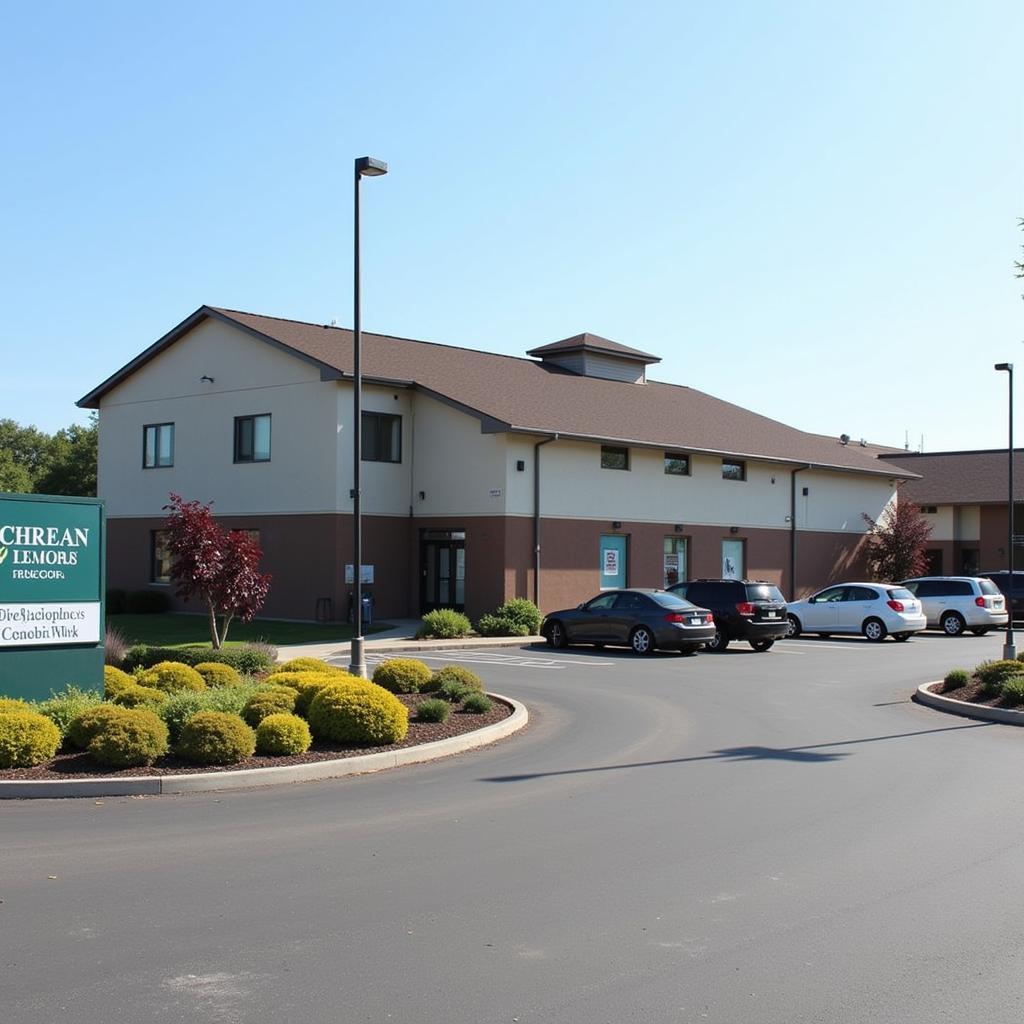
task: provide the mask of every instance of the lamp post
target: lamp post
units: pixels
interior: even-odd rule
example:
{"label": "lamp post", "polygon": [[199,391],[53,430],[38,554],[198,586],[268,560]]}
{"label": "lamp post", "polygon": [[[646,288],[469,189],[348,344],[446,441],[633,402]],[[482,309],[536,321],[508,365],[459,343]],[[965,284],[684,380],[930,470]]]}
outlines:
{"label": "lamp post", "polygon": [[1014,576],[1014,491],[1013,438],[1013,363],[995,364],[994,370],[1008,372],[1009,398],[1008,419],[1009,423],[1008,456],[1008,586],[1009,592],[1007,596],[1008,616],[1006,638],[1003,649],[1003,659],[1014,660],[1016,656],[1013,627],[1013,595],[1015,591]]}
{"label": "lamp post", "polygon": [[362,387],[361,364],[360,251],[360,181],[363,176],[380,176],[387,173],[387,163],[371,157],[362,157],[354,160],[354,279],[353,374],[354,395],[353,406],[353,531],[354,551],[353,574],[353,623],[354,633],[351,644],[349,673],[363,678],[367,677],[362,630],[362,591],[361,580],[362,558],[361,509],[361,391]]}

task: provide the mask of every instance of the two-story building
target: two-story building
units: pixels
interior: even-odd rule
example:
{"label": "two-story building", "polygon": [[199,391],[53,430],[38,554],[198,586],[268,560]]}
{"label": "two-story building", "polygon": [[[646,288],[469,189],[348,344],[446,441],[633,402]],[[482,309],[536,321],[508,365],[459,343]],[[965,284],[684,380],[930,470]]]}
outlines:
{"label": "two-story building", "polygon": [[[662,586],[682,579],[726,575],[768,579],[796,595],[840,577],[861,576],[865,512],[876,519],[913,471],[880,460],[875,449],[801,431],[688,387],[648,380],[647,368],[659,358],[586,333],[532,350],[523,358],[375,334],[363,334],[362,499],[364,550],[378,617],[414,616],[439,605],[465,609],[473,618],[513,596],[531,597],[547,610],[581,601],[606,586]],[[79,406],[100,410],[99,492],[108,510],[111,588],[167,587],[170,567],[163,546],[163,508],[170,492],[210,502],[223,526],[257,531],[273,583],[265,614],[300,619],[348,614],[346,568],[353,561],[353,338],[349,330],[203,306],[80,400]]]}

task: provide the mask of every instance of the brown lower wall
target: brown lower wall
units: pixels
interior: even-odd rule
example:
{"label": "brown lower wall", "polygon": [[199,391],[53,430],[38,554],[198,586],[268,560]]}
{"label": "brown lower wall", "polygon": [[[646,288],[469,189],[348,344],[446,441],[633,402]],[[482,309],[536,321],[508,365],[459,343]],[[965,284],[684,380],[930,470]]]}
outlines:
{"label": "brown lower wall", "polygon": [[[613,532],[604,521],[546,519],[541,522],[541,608],[547,610],[574,605],[594,595],[599,587],[600,536],[612,532],[627,536],[627,573],[630,586],[662,586],[663,538],[684,535],[688,542],[688,578],[717,577],[721,574],[721,540],[744,540],[746,576],[776,583],[787,597],[793,596],[790,578],[791,535],[788,530],[751,529],[732,534],[724,527],[688,527],[685,534],[674,534],[672,524],[624,523]],[[514,596],[534,598],[534,527],[532,519],[519,517],[416,518],[367,516],[363,518],[363,562],[375,566],[375,583],[366,588],[374,595],[377,619],[417,617],[420,613],[420,530],[466,530],[466,613],[474,620]],[[274,577],[264,616],[311,620],[316,617],[318,597],[331,600],[335,620],[347,617],[350,587],[344,583],[344,566],[352,562],[353,540],[351,515],[223,516],[222,526],[260,530],[264,569]],[[836,533],[799,533],[797,539],[797,597],[837,580],[866,578],[862,536]],[[163,526],[160,518],[129,519],[115,518],[108,520],[108,587],[132,590],[158,587],[149,581],[151,532]],[[200,608],[173,599],[176,609],[196,611]]]}

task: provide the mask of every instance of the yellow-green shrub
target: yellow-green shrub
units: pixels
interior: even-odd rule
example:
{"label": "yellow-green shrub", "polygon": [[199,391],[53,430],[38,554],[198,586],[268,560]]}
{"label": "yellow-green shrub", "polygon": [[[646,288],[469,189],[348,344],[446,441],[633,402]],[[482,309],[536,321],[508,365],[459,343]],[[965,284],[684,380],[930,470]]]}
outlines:
{"label": "yellow-green shrub", "polygon": [[462,699],[471,692],[483,692],[483,684],[481,678],[475,673],[461,665],[447,665],[434,672],[426,689],[430,691],[439,691],[445,699],[457,701]]}
{"label": "yellow-green shrub", "polygon": [[393,693],[416,693],[431,681],[431,671],[425,663],[417,659],[405,658],[393,658],[383,662],[376,667],[373,674],[373,682]]}
{"label": "yellow-green shrub", "polygon": [[310,703],[318,692],[325,687],[336,683],[356,681],[361,682],[366,681],[339,670],[330,672],[314,671],[290,672],[281,672],[268,677],[267,682],[277,686],[286,686],[298,691],[294,711],[298,714],[304,716],[308,713]]}
{"label": "yellow-green shrub", "polygon": [[65,735],[66,741],[72,746],[79,749],[87,748],[92,739],[102,730],[109,721],[117,719],[130,713],[130,709],[110,703],[103,703],[87,710],[72,720]]}
{"label": "yellow-green shrub", "polygon": [[152,687],[134,684],[117,693],[111,701],[115,704],[129,708],[147,708],[154,709],[165,702],[169,695],[164,691]]}
{"label": "yellow-green shrub", "polygon": [[203,676],[190,666],[181,662],[163,661],[137,675],[137,681],[140,685],[152,687],[168,692],[183,690],[201,691],[207,688]]}
{"label": "yellow-green shrub", "polygon": [[7,768],[32,767],[48,760],[54,756],[61,742],[61,733],[57,726],[45,716],[30,710],[12,709],[0,712],[0,769]]}
{"label": "yellow-green shrub", "polygon": [[114,666],[104,665],[104,695],[106,699],[113,700],[125,689],[130,686],[136,685],[136,680],[129,674]]}
{"label": "yellow-green shrub", "polygon": [[11,711],[31,710],[29,704],[24,700],[16,698],[0,697],[0,712]]}
{"label": "yellow-green shrub", "polygon": [[234,668],[227,664],[219,662],[201,662],[192,667],[200,674],[208,687],[224,686],[229,687],[240,685],[243,681],[241,674]]}
{"label": "yellow-green shrub", "polygon": [[116,768],[132,767],[151,764],[168,750],[168,731],[166,726],[156,714],[149,710],[123,708],[122,714],[104,721],[88,744],[88,753],[100,764]]}
{"label": "yellow-green shrub", "polygon": [[311,735],[309,727],[305,721],[296,715],[287,713],[276,713],[267,716],[256,726],[256,750],[258,754],[276,756],[292,755],[306,752],[311,744]]}
{"label": "yellow-green shrub", "polygon": [[252,756],[255,750],[255,733],[239,716],[228,712],[206,711],[195,713],[183,726],[176,750],[181,757],[198,764],[231,764]]}
{"label": "yellow-green shrub", "polygon": [[383,745],[398,742],[405,738],[408,730],[408,709],[392,694],[374,683],[359,680],[351,682],[336,683],[320,690],[309,705],[308,720],[315,735],[338,742]]}
{"label": "yellow-green shrub", "polygon": [[251,727],[256,728],[263,719],[270,715],[281,713],[289,713],[293,711],[298,694],[296,690],[286,687],[276,687],[259,690],[250,697],[242,709],[241,716]]}
{"label": "yellow-green shrub", "polygon": [[306,671],[331,672],[344,671],[337,666],[333,666],[321,659],[309,657],[298,657],[285,662],[277,666],[272,671],[272,675],[281,672],[302,672]]}

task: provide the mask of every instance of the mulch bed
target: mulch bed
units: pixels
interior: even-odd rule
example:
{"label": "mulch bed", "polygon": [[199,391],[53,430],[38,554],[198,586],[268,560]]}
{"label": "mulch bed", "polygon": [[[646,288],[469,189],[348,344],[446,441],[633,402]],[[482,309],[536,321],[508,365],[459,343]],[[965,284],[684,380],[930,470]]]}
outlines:
{"label": "mulch bed", "polygon": [[947,691],[941,690],[941,683],[931,687],[931,692],[944,697],[988,707],[1022,710],[1019,704],[1007,702],[999,695],[993,697],[983,694],[981,684],[973,679],[968,685]]}
{"label": "mulch bed", "polygon": [[414,719],[416,705],[434,694],[398,694],[398,698],[410,709],[409,732],[402,742],[384,746],[364,747],[346,746],[315,740],[310,750],[304,754],[289,756],[255,756],[229,766],[197,766],[168,754],[150,766],[117,770],[98,765],[85,752],[75,751],[57,754],[52,760],[36,767],[0,770],[0,780],[48,780],[99,777],[124,778],[130,777],[227,772],[247,769],[300,764],[339,759],[411,747],[468,733],[503,720],[511,715],[512,709],[508,703],[492,697],[492,710],[481,715],[462,711],[455,707],[446,723],[419,722]]}

